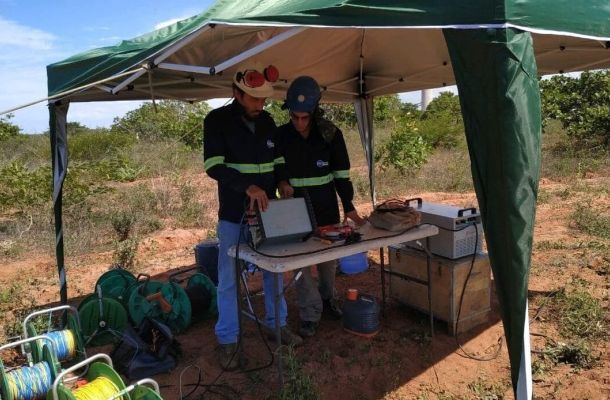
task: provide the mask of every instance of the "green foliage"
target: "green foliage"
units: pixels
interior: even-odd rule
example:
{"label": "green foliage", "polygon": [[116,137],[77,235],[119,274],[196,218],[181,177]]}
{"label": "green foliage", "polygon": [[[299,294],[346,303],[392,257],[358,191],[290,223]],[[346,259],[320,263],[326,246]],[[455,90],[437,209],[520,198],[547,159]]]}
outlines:
{"label": "green foliage", "polygon": [[270,113],[275,122],[277,126],[285,125],[289,120],[289,114],[288,110],[282,109],[283,101],[279,100],[271,99],[273,100],[268,100],[264,108],[268,112]]}
{"label": "green foliage", "polygon": [[607,334],[608,324],[605,318],[603,309],[599,301],[593,297],[588,291],[579,288],[571,292],[561,289],[554,298],[554,309],[555,313],[558,317],[558,326],[561,334],[567,338],[598,338]]}
{"label": "green foliage", "polygon": [[0,117],[0,142],[12,137],[18,136],[22,130],[16,125],[9,122],[15,116],[12,114],[7,114]]}
{"label": "green foliage", "polygon": [[357,120],[354,108],[351,103],[326,103],[321,105],[321,107],[324,111],[324,116],[331,121],[336,125],[342,129],[348,129],[353,128],[357,125]]}
{"label": "green foliage", "polygon": [[71,161],[85,161],[90,162],[96,160],[100,160],[115,156],[123,151],[131,149],[136,142],[135,137],[124,134],[115,132],[100,132],[86,133],[82,133],[74,136],[70,136],[68,140],[68,150]]}
{"label": "green foliage", "polygon": [[373,117],[376,124],[389,124],[398,122],[403,111],[402,104],[397,94],[393,95],[379,96],[373,99]]}
{"label": "green foliage", "polygon": [[545,127],[552,118],[560,121],[569,134],[585,142],[603,143],[605,147],[610,146],[610,71],[599,71],[597,72],[584,72],[578,77],[573,77],[562,75],[555,76],[550,79],[540,81],[543,123]]}
{"label": "green foliage", "polygon": [[596,365],[599,359],[594,355],[588,342],[584,340],[577,340],[577,341],[566,343],[552,341],[552,343],[546,345],[543,350],[536,353],[537,357],[532,364],[532,371],[536,379],[553,369],[557,364],[562,363],[570,365],[577,369],[590,369]]}
{"label": "green foliage", "polygon": [[115,241],[115,249],[113,255],[113,260],[114,264],[118,265],[130,272],[137,272],[136,267],[136,260],[137,250],[139,246],[139,241],[138,237],[134,237],[121,241]]}
{"label": "green foliage", "polygon": [[31,171],[21,161],[15,161],[0,169],[0,208],[15,208],[19,209],[43,204],[51,198],[51,174],[49,166],[36,169]]}
{"label": "green foliage", "polygon": [[282,355],[285,367],[285,372],[286,382],[279,394],[278,398],[281,400],[316,400],[320,398],[320,396],[315,383],[310,376],[307,375],[303,372],[301,364],[297,358],[295,353],[292,347],[287,347],[287,354]]}
{"label": "green foliage", "polygon": [[594,208],[590,202],[585,204],[577,204],[576,209],[572,215],[572,217],[578,229],[588,234],[606,239],[610,239],[610,215],[605,215],[599,210]]}
{"label": "green foliage", "polygon": [[501,383],[495,382],[490,382],[479,377],[477,380],[468,384],[468,388],[474,397],[474,399],[481,400],[501,400],[505,398],[504,394],[508,388]]}
{"label": "green foliage", "polygon": [[129,182],[134,181],[142,175],[144,171],[144,167],[138,165],[133,161],[124,155],[117,155],[113,157],[104,159],[92,164],[91,171],[98,177],[104,180],[120,182]]}
{"label": "green foliage", "polygon": [[393,168],[403,173],[416,171],[426,162],[431,150],[429,146],[418,133],[414,125],[410,124],[409,126],[403,126],[397,130],[391,133],[389,139],[380,145],[375,155],[375,160],[382,171]]}
{"label": "green foliage", "polygon": [[153,141],[170,138],[177,139],[194,149],[202,147],[203,133],[202,123],[204,118],[210,110],[210,106],[204,102],[193,104],[186,103],[174,100],[162,100],[157,103],[156,110],[152,103],[145,103],[137,109],[130,111],[122,118],[115,118],[110,131],[123,134],[134,135],[137,139]]}
{"label": "green foliage", "polygon": [[128,212],[124,210],[119,211],[115,212],[111,215],[111,224],[116,234],[119,241],[123,241],[127,239],[130,235],[134,229],[137,218],[135,214]]}
{"label": "green foliage", "polygon": [[137,214],[129,209],[118,211],[112,214],[111,219],[112,226],[117,236],[117,240],[113,243],[115,248],[113,255],[113,262],[119,265],[129,271],[135,272],[134,268],[137,250],[139,245],[139,238],[134,233],[137,220]]}

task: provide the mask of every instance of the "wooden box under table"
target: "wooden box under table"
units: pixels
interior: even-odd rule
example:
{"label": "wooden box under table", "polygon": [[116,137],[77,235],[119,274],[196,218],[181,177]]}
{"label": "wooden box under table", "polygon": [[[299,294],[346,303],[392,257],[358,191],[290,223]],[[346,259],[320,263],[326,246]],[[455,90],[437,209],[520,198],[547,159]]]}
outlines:
{"label": "wooden box under table", "polygon": [[[488,255],[480,252],[476,257],[466,288],[460,313],[460,299],[464,284],[472,263],[472,256],[453,260],[435,256],[431,257],[432,308],[434,317],[447,322],[449,334],[454,335],[468,330],[487,321],[490,313],[490,287],[491,275]],[[400,302],[428,314],[427,261],[426,253],[403,245],[389,246],[390,266],[390,296]],[[458,311],[460,320],[458,324]]]}

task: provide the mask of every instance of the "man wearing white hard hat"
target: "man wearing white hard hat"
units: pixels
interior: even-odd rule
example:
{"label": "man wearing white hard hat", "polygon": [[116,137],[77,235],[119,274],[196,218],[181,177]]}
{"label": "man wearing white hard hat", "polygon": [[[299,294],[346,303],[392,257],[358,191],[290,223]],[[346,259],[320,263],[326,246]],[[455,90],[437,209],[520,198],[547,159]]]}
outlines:
{"label": "man wearing white hard hat", "polygon": [[[233,370],[240,366],[237,347],[239,332],[236,290],[237,284],[233,259],[227,255],[228,248],[237,244],[241,233],[246,234],[244,219],[246,208],[251,210],[257,207],[265,211],[270,198],[275,198],[276,184],[274,169],[284,160],[276,156],[275,137],[276,125],[271,116],[263,109],[266,99],[273,94],[273,84],[278,78],[278,70],[272,65],[264,66],[254,63],[239,66],[233,78],[233,90],[234,100],[231,104],[211,111],[204,120],[204,167],[207,174],[218,182],[219,207],[217,233],[219,241],[217,301],[219,315],[215,330],[220,347],[219,356],[222,369]],[[289,330],[286,324],[287,308],[283,297],[280,308],[280,324],[282,328],[281,343],[296,345],[301,344],[301,338]],[[273,296],[265,296],[265,324],[271,328],[275,325]],[[263,270],[263,287],[265,293],[273,293],[274,280],[271,273]]]}

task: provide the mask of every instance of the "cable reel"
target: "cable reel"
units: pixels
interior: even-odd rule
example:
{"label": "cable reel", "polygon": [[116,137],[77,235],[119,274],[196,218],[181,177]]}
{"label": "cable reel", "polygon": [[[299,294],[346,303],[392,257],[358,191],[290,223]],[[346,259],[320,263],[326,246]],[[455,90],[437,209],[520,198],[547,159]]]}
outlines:
{"label": "cable reel", "polygon": [[[7,371],[4,366],[0,357],[0,397],[4,400],[34,400],[45,399],[51,387],[53,382],[58,375],[58,370],[60,367],[55,354],[53,341],[48,336],[35,336],[6,344],[0,347],[0,352],[7,349],[19,346],[23,348],[27,359],[29,360],[28,365],[11,369]],[[32,356],[32,345],[40,341],[44,344],[41,345],[41,360],[35,363],[31,362]]]}
{"label": "cable reel", "polygon": [[[29,314],[23,321],[23,331],[26,338],[38,336],[35,317],[43,315],[48,315],[49,319],[46,332],[40,333],[50,338],[54,344],[57,358],[60,363],[85,359],[86,353],[82,337],[80,320],[76,308],[68,305],[60,306],[36,311]],[[35,341],[32,346],[32,354],[34,363],[42,361],[44,341]],[[64,325],[58,330],[52,330],[53,314],[60,311],[66,316]]]}
{"label": "cable reel", "polygon": [[[141,380],[131,385],[126,387],[119,374],[114,370],[111,358],[106,354],[100,353],[86,359],[60,373],[54,381],[51,390],[52,400],[112,400],[116,399],[131,400],[162,400],[157,382],[149,378]],[[82,367],[88,367],[87,373],[85,377],[86,383],[75,388],[70,388],[65,385],[65,376]]]}
{"label": "cable reel", "polygon": [[166,324],[171,328],[173,332],[179,332],[183,331],[190,325],[191,319],[191,306],[189,298],[183,288],[178,284],[174,282],[165,283],[157,281],[148,280],[137,287],[131,294],[128,303],[129,314],[134,324],[138,326],[146,316]]}
{"label": "cable reel", "polygon": [[184,288],[191,305],[191,320],[197,321],[213,317],[217,315],[217,291],[216,287],[210,278],[206,275],[202,273],[196,272],[187,277],[181,277],[181,276],[198,270],[198,266],[181,271],[175,272],[169,276],[169,281],[179,284],[183,284],[186,279],[186,285]]}
{"label": "cable reel", "polygon": [[[100,353],[86,359],[61,372],[53,382],[51,391],[53,400],[83,400],[87,399],[96,400],[107,400],[112,398],[119,393],[127,388],[118,373],[113,368],[112,361],[108,355]],[[88,367],[85,377],[87,383],[74,389],[70,389],[65,385],[64,378],[67,374],[71,373],[83,367]],[[117,398],[129,399],[129,396],[120,396]],[[105,362],[95,361],[99,359]]]}
{"label": "cable reel", "polygon": [[108,271],[101,275],[98,279],[95,285],[95,288],[100,287],[105,296],[117,300],[126,306],[131,292],[137,285],[138,280],[132,273],[121,268],[116,268]]}
{"label": "cable reel", "polygon": [[79,304],[78,309],[82,330],[82,334],[85,340],[85,345],[97,346],[112,343],[115,338],[120,336],[122,332],[128,325],[128,316],[125,307],[117,300],[104,295],[101,286],[97,286],[97,292],[88,296]]}

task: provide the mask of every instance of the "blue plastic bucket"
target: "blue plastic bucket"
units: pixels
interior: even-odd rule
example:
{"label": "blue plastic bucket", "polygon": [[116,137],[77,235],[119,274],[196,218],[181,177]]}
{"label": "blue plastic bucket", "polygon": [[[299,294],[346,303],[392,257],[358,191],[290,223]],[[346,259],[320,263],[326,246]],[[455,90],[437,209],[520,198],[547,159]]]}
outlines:
{"label": "blue plastic bucket", "polygon": [[208,276],[217,287],[218,281],[218,255],[219,251],[218,244],[218,240],[214,239],[207,240],[200,243],[195,246],[195,254],[196,264],[200,272]]}
{"label": "blue plastic bucket", "polygon": [[363,272],[368,269],[368,261],[367,254],[368,253],[364,252],[340,258],[339,261],[339,267],[341,271],[345,274],[354,274]]}

